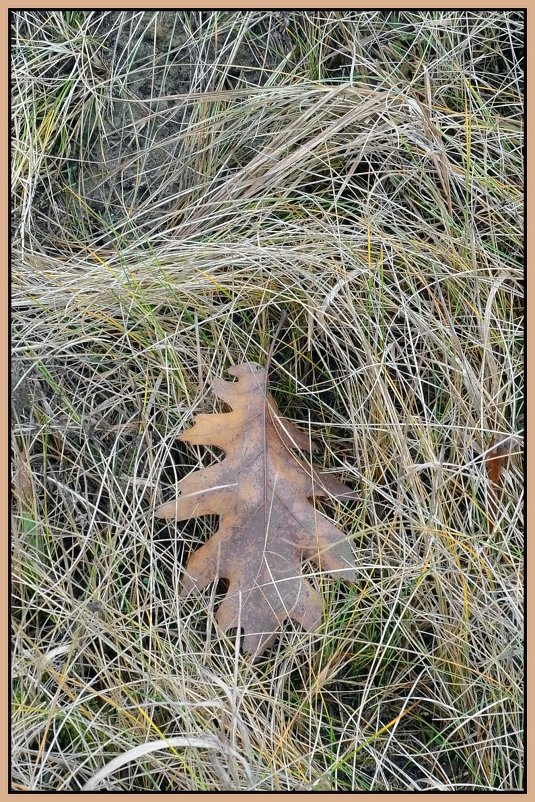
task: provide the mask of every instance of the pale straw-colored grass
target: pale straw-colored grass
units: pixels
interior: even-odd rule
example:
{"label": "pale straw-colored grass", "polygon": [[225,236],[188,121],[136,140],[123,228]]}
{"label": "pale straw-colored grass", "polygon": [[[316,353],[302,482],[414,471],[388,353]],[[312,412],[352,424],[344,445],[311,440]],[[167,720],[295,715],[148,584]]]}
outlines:
{"label": "pale straw-colored grass", "polygon": [[[18,11],[13,14],[13,256],[12,289],[13,399],[12,611],[13,615],[12,770],[14,788],[37,790],[185,791],[190,790],[517,790],[522,787],[523,301],[522,18],[519,11],[478,12],[82,12]],[[361,492],[361,501],[330,505],[327,512],[353,540],[359,580],[352,586],[309,572],[324,598],[326,616],[320,633],[306,634],[287,621],[275,648],[255,664],[241,654],[235,637],[218,634],[213,615],[222,587],[213,587],[194,599],[178,599],[180,576],[187,555],[213,533],[216,520],[203,518],[168,526],[153,514],[187,472],[221,458],[217,449],[188,447],[175,439],[196,412],[219,410],[209,382],[236,361],[265,359],[282,310],[289,314],[270,364],[271,389],[282,411],[309,431],[321,448],[315,459]],[[487,472],[495,444],[503,443],[502,493],[496,497]]]}

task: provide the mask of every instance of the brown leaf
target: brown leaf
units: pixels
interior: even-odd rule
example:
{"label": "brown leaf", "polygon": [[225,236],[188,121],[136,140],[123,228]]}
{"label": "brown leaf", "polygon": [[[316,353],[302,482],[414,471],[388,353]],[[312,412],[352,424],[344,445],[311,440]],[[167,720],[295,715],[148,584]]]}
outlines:
{"label": "brown leaf", "polygon": [[503,445],[495,445],[487,452],[486,463],[488,476],[491,482],[499,492],[501,490],[502,484],[501,472],[506,462],[510,451]]}
{"label": "brown leaf", "polygon": [[278,627],[287,617],[297,621],[308,631],[314,631],[322,621],[322,599],[302,574],[302,559],[309,559],[334,576],[352,580],[356,578],[353,552],[347,537],[309,501],[313,496],[355,498],[356,494],[332,476],[314,469],[291,452],[291,448],[312,449],[308,435],[279,414],[273,399],[267,391],[267,370],[251,362],[230,368],[228,373],[239,378],[237,382],[213,380],[213,391],[233,410],[224,414],[197,414],[193,427],[180,435],[180,439],[196,445],[213,445],[225,450],[226,456],[220,463],[191,474],[179,482],[180,496],[156,510],[157,517],[180,520],[211,514],[220,515],[219,529],[212,538],[190,557],[182,583],[182,595],[201,589],[219,578],[227,579],[230,587],[215,617],[222,630],[243,627],[245,651],[258,654],[273,642]]}
{"label": "brown leaf", "polygon": [[514,445],[518,443],[519,438],[514,436],[509,436],[500,442],[492,441],[491,446],[486,456],[486,463],[487,475],[490,481],[489,487],[488,504],[488,514],[489,524],[492,530],[496,525],[499,505],[503,490],[503,480],[502,482],[503,471],[506,467]]}

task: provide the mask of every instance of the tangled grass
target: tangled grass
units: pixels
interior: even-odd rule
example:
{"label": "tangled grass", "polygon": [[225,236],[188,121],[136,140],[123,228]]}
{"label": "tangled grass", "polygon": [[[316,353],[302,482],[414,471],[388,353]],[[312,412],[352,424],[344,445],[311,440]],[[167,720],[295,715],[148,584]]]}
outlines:
{"label": "tangled grass", "polygon": [[[105,12],[12,11],[12,466],[12,784],[18,790],[204,791],[225,790],[520,790],[523,783],[522,465],[523,389],[523,20],[521,11],[345,12]],[[319,461],[362,493],[360,503],[333,505],[328,514],[353,540],[360,580],[351,586],[314,574],[327,611],[321,632],[308,635],[288,621],[274,649],[255,664],[239,653],[238,640],[217,633],[212,614],[222,591],[218,585],[194,599],[178,599],[180,574],[187,555],[215,530],[213,518],[166,526],[152,514],[186,473],[221,458],[216,449],[189,448],[175,439],[196,412],[216,409],[209,380],[240,360],[264,361],[282,310],[289,320],[274,348],[270,385],[280,409],[321,444]],[[498,489],[490,469],[499,456]]]}

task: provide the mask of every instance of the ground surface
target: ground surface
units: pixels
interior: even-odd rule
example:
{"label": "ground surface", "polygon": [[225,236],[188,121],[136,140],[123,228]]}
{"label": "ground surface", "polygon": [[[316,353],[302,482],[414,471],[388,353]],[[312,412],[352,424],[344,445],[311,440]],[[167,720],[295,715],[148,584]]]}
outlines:
{"label": "ground surface", "polygon": [[[13,278],[12,291],[13,619],[12,772],[14,789],[143,791],[224,790],[519,790],[522,786],[523,328],[523,20],[520,12],[145,12],[19,11],[12,15],[12,106]],[[175,439],[196,413],[222,410],[209,387],[231,365],[247,360],[264,363],[282,311],[289,316],[274,347],[269,383],[280,409],[320,446],[314,460],[360,492],[360,502],[330,502],[322,509],[353,544],[358,581],[338,582],[307,565],[303,568],[324,600],[322,630],[308,634],[287,620],[274,647],[254,664],[214,624],[224,585],[213,585],[195,599],[179,599],[180,577],[189,552],[207,540],[218,523],[210,516],[172,524],[155,519],[154,508],[172,498],[177,480],[222,458],[218,449],[189,446]]]}

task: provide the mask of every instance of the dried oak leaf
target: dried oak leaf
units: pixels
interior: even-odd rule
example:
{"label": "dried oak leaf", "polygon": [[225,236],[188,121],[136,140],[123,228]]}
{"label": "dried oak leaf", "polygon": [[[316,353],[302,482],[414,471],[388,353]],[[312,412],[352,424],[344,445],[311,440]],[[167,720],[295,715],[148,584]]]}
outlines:
{"label": "dried oak leaf", "polygon": [[522,439],[517,436],[511,435],[506,437],[500,443],[493,438],[490,449],[487,453],[486,458],[486,462],[487,474],[490,481],[489,487],[488,504],[488,518],[491,529],[495,529],[497,520],[500,501],[503,493],[503,473],[506,467],[515,445],[520,445]]}
{"label": "dried oak leaf", "polygon": [[332,496],[353,498],[357,496],[331,475],[319,471],[297,457],[291,449],[311,450],[309,436],[280,414],[273,399],[267,391],[267,371],[251,361],[230,368],[228,372],[239,379],[236,383],[214,379],[213,390],[233,411],[220,414],[201,414],[196,416],[194,426],[180,435],[179,439],[197,445],[214,445],[227,453],[220,463],[192,473],[179,482],[180,497],[158,508],[156,515],[162,518],[180,520],[211,514],[220,516],[219,530],[188,560],[182,584],[182,596],[205,587],[220,577],[228,580],[228,591],[217,612],[216,619],[221,629],[242,628],[244,632],[243,646],[246,652],[258,654],[274,642],[278,626],[287,618],[292,618],[310,632],[318,628],[322,617],[322,599],[302,574],[302,559],[309,559],[334,576],[352,580],[356,578],[353,552],[347,537],[313,506],[311,498]]}

